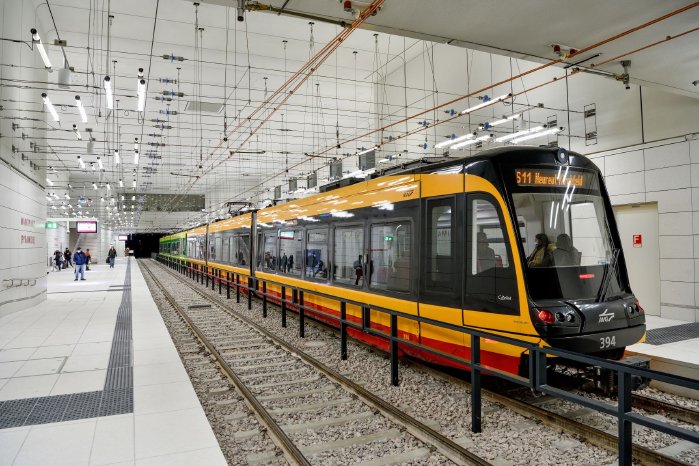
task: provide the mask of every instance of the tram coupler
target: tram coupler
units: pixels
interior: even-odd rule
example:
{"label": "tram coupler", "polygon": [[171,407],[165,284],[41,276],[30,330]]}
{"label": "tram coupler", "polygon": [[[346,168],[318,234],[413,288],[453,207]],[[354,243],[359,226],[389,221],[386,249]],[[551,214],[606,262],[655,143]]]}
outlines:
{"label": "tram coupler", "polygon": [[[596,389],[607,395],[616,395],[618,387],[618,379],[616,371],[598,366],[592,367],[592,381]],[[637,368],[650,369],[650,359],[642,356],[632,355],[623,358],[616,362]],[[649,379],[636,375],[632,375],[632,390],[638,390],[646,387],[649,383]]]}

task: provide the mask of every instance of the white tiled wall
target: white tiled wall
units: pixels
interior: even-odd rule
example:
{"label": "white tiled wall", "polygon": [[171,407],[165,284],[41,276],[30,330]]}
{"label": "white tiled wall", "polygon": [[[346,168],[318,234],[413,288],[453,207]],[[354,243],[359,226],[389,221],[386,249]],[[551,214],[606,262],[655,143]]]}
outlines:
{"label": "white tiled wall", "polygon": [[[32,306],[46,298],[46,278],[47,250],[45,235],[46,202],[43,188],[13,170],[3,163],[0,163],[0,276],[2,283],[0,290],[0,316],[4,315]],[[10,279],[30,279],[34,285],[8,286]]]}
{"label": "white tiled wall", "polygon": [[[45,141],[45,131],[41,122],[34,122],[34,118],[43,118],[42,105],[37,84],[25,85],[13,85],[17,83],[39,83],[47,81],[47,73],[38,54],[26,45],[31,27],[46,31],[36,14],[37,2],[1,1],[0,6],[0,37],[17,41],[0,40],[0,62],[16,66],[4,66],[0,73],[0,101],[2,108],[0,122],[0,210],[0,279],[35,279],[37,285],[9,287],[4,280],[0,286],[0,316],[34,305],[46,297],[47,246],[45,234],[46,204],[44,186],[46,182]],[[45,149],[36,153],[29,143],[35,143]]]}
{"label": "white tiled wall", "polygon": [[679,139],[674,141],[653,144],[592,155],[593,159],[605,175],[606,184],[614,205],[633,203],[657,202],[659,215],[659,247],[661,287],[661,317],[699,323],[699,141]]}

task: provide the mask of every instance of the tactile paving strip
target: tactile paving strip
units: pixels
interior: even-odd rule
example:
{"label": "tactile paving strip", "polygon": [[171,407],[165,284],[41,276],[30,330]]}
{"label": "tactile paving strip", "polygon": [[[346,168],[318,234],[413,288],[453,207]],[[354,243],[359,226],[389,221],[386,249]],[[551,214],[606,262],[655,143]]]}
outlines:
{"label": "tactile paving strip", "polygon": [[102,391],[86,392],[52,396],[0,401],[0,429],[30,425],[42,424],[129,413],[133,412],[133,368],[131,364],[132,332],[132,310],[130,276],[130,257],[127,266],[122,298],[118,312],[104,387]]}
{"label": "tactile paving strip", "polygon": [[690,323],[680,325],[654,329],[647,331],[646,343],[654,345],[659,345],[699,338],[699,323]]}

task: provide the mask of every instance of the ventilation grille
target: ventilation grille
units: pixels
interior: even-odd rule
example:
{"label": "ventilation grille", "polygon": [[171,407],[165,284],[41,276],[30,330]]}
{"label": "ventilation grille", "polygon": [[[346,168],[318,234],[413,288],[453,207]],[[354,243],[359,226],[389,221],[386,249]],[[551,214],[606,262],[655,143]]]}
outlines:
{"label": "ventilation grille", "polygon": [[188,101],[185,107],[184,111],[187,112],[217,113],[220,113],[223,107],[222,103],[213,102],[193,101]]}

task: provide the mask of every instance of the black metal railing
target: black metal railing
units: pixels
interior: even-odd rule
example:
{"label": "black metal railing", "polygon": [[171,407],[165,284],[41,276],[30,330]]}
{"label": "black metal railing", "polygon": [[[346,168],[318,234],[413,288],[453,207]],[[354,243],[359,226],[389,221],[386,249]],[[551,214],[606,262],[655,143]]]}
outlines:
{"label": "black metal railing", "polygon": [[[348,329],[352,329],[388,340],[390,363],[390,381],[392,385],[399,385],[399,345],[412,347],[468,368],[471,373],[471,432],[481,432],[482,427],[481,378],[483,374],[493,376],[549,394],[615,417],[618,423],[619,450],[619,465],[632,465],[632,429],[634,423],[699,444],[699,433],[633,412],[631,404],[632,398],[632,377],[636,376],[699,391],[699,381],[684,377],[632,366],[566,350],[547,347],[501,335],[456,325],[373,305],[279,282],[228,271],[209,265],[199,264],[186,259],[175,259],[159,255],[157,260],[162,263],[199,283],[214,287],[214,283],[219,283],[219,295],[225,285],[227,298],[230,299],[231,288],[235,288],[236,302],[240,302],[241,288],[247,295],[247,308],[252,309],[253,294],[258,295],[262,301],[262,315],[266,318],[269,298],[268,283],[280,287],[280,295],[273,298],[280,303],[282,327],[287,327],[287,312],[290,306],[298,313],[299,337],[305,337],[305,313],[309,311],[337,324],[340,330],[340,347],[341,359],[346,360],[348,356],[347,347]],[[548,384],[547,375],[547,356],[556,356],[593,366],[598,366],[612,371],[618,379],[618,402],[616,406],[560,389]],[[398,318],[462,333],[470,338],[470,359],[464,359],[400,337],[398,331]],[[528,359],[528,376],[523,377],[485,366],[481,362],[481,339],[498,342],[521,348]],[[304,305],[305,294],[332,300],[338,303],[340,311],[338,316]],[[388,333],[369,325],[369,310],[388,315],[390,323]],[[362,312],[361,323],[356,322],[347,318],[347,305],[358,306]],[[291,300],[287,299],[287,290],[291,290]]]}

